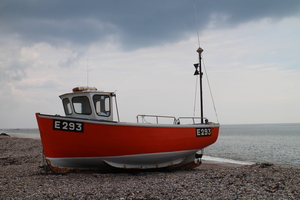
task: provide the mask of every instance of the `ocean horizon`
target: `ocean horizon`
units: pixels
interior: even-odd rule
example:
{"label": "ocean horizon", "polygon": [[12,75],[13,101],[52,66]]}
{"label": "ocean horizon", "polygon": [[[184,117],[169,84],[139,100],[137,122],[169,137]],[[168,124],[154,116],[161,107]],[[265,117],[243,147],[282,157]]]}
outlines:
{"label": "ocean horizon", "polygon": [[[204,154],[203,159],[221,162],[225,162],[241,164],[268,163],[284,167],[300,168],[300,123],[284,123],[280,124],[243,124],[221,125],[219,136],[218,140],[210,146],[204,149]],[[6,133],[11,136],[15,137],[40,139],[38,128],[21,128],[19,129],[0,129],[1,133]]]}
{"label": "ocean horizon", "polygon": [[226,125],[221,125],[219,137],[216,143],[204,149],[204,154],[210,156],[222,158],[226,158],[234,160],[258,163],[268,163],[284,167],[291,167],[300,168],[300,123],[279,123],[275,124],[248,124]]}

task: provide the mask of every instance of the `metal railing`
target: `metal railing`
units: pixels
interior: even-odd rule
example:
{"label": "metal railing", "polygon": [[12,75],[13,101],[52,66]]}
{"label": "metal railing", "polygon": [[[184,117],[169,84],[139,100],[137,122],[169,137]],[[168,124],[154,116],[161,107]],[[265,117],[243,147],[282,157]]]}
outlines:
{"label": "metal railing", "polygon": [[[168,122],[172,121],[173,124],[181,124],[181,121],[186,120],[184,121],[189,121],[189,123],[182,123],[185,124],[194,124],[198,123],[196,122],[197,118],[199,121],[201,120],[201,117],[179,117],[177,120],[177,118],[173,116],[169,116],[153,115],[137,115],[137,123],[144,123],[152,124],[154,123],[159,124],[161,121],[165,121],[169,120]],[[203,118],[205,121],[205,123],[208,123],[208,119],[204,117]],[[147,121],[146,118],[149,118],[147,119],[152,120],[152,122]],[[156,122],[153,122],[153,117],[155,121]],[[139,119],[141,119],[141,122],[140,121]]]}
{"label": "metal railing", "polygon": [[150,123],[152,122],[149,122],[145,119],[148,118],[155,118],[156,124],[159,124],[159,119],[163,119],[167,120],[166,119],[170,120],[170,119],[172,120],[173,118],[173,124],[176,124],[177,123],[177,119],[176,118],[172,116],[168,116],[154,115],[137,115],[137,123],[140,123],[139,121],[139,117],[141,119],[141,123],[146,123],[152,124]]}
{"label": "metal railing", "polygon": [[[180,117],[176,120],[180,123],[182,120],[180,119],[191,120],[192,124],[196,124],[197,122],[194,120],[198,119],[200,121],[201,119],[205,119],[204,120],[206,124],[208,123],[208,119],[206,117],[200,118],[202,117]],[[202,122],[198,122],[200,123]]]}

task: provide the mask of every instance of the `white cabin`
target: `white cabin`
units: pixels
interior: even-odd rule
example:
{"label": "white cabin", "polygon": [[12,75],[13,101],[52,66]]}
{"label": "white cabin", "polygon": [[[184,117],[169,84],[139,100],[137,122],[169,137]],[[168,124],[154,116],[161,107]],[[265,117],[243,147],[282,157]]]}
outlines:
{"label": "white cabin", "polygon": [[66,116],[69,117],[81,118],[99,120],[113,121],[112,98],[116,96],[114,92],[109,92],[99,91],[94,87],[75,87],[72,93],[68,93],[58,96],[61,98]]}

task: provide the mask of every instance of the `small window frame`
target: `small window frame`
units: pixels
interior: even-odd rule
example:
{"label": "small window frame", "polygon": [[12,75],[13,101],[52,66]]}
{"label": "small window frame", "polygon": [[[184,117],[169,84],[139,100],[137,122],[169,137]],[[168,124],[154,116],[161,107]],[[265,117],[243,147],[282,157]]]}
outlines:
{"label": "small window frame", "polygon": [[72,98],[72,103],[73,109],[76,114],[83,115],[91,115],[92,113],[92,111],[89,99],[87,96],[76,96]]}
{"label": "small window frame", "polygon": [[93,96],[93,100],[95,111],[98,116],[105,117],[109,117],[111,114],[111,97],[109,95],[105,94],[96,94]]}
{"label": "small window frame", "polygon": [[64,109],[66,115],[72,115],[73,112],[70,100],[68,99],[70,98],[65,98],[62,100]]}

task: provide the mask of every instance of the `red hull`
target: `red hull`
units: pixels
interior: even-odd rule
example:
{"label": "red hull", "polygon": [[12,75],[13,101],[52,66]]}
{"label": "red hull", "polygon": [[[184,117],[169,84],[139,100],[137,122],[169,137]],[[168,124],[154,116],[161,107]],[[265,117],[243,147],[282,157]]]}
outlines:
{"label": "red hull", "polygon": [[[193,150],[197,151],[206,147],[214,143],[218,139],[219,125],[208,124],[208,125],[161,125],[155,124],[153,125],[145,124],[104,122],[92,120],[86,120],[46,115],[42,115],[38,113],[36,115],[37,119],[44,151],[46,158],[71,158],[110,157],[126,156],[144,154],[151,154],[172,152]],[[54,120],[62,120],[66,121],[79,122],[84,124],[84,130],[80,132],[58,130],[54,129]],[[208,128],[211,130],[210,135],[197,137],[197,128]]]}

